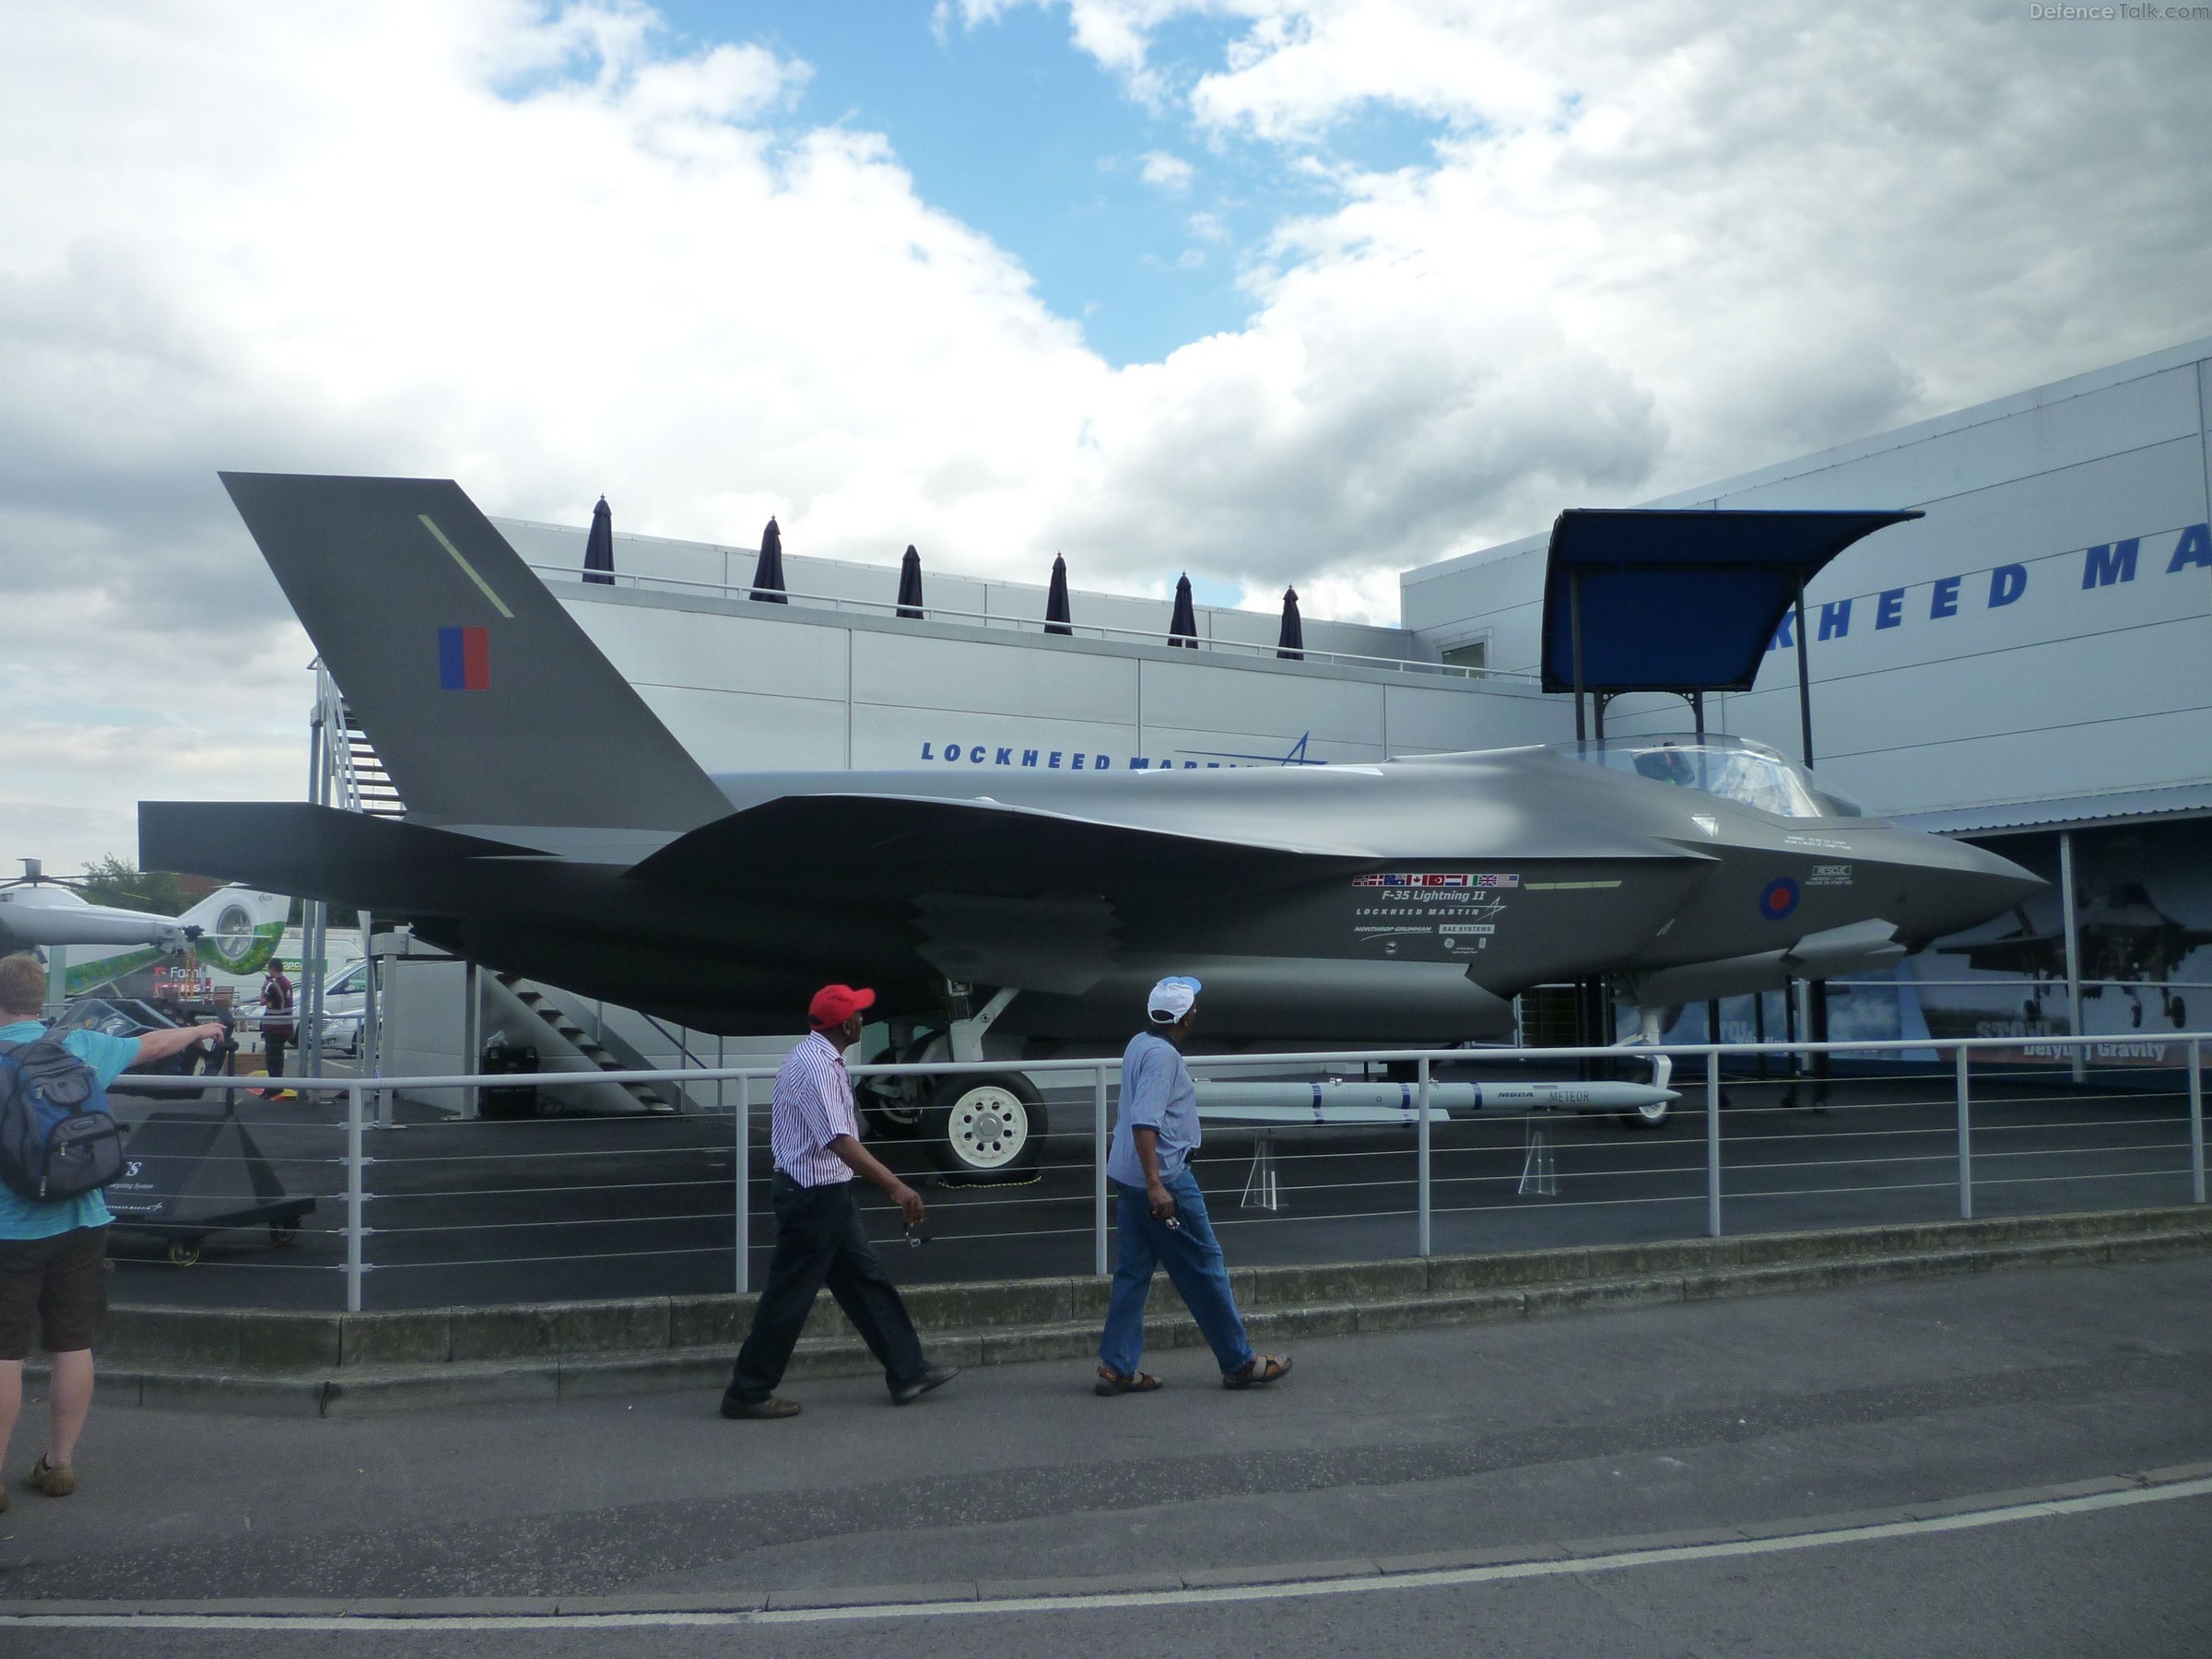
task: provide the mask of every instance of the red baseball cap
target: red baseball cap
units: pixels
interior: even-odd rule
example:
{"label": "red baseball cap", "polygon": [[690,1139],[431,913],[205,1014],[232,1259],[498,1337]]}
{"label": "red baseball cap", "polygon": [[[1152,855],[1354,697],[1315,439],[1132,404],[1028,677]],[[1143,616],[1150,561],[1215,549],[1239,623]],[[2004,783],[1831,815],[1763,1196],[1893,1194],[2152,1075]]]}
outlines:
{"label": "red baseball cap", "polygon": [[815,1029],[830,1029],[841,1025],[853,1015],[872,1006],[877,1000],[873,989],[855,988],[841,984],[830,984],[818,991],[809,1004],[809,1021]]}

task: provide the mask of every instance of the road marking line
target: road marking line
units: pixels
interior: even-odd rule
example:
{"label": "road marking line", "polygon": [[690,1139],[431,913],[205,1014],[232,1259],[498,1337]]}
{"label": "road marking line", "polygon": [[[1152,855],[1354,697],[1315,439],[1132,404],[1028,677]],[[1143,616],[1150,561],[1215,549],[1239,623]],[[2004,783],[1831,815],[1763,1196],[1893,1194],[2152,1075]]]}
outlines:
{"label": "road marking line", "polygon": [[1610,1556],[1531,1561],[1402,1574],[1168,1591],[745,1611],[466,1615],[107,1614],[0,1614],[0,1627],[105,1630],[346,1631],[510,1630],[714,1627],[828,1623],[987,1614],[1076,1612],[1093,1609],[1191,1606],[1453,1587],[1629,1570],[1635,1568],[1781,1553],[1893,1538],[1971,1530],[2020,1522],[2212,1495],[2212,1477],[2145,1488],[1860,1527],[1737,1541],[1622,1552]]}

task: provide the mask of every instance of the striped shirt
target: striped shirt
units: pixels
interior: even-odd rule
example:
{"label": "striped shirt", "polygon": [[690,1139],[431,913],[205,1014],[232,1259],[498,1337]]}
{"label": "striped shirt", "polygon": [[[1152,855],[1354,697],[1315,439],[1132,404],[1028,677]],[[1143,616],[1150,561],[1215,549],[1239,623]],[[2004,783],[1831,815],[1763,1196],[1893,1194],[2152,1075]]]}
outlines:
{"label": "striped shirt", "polygon": [[841,1053],[819,1031],[809,1034],[788,1053],[776,1077],[771,1106],[771,1147],[774,1165],[802,1186],[816,1187],[852,1181],[854,1172],[829,1148],[829,1143],[841,1135],[860,1138],[853,1091]]}

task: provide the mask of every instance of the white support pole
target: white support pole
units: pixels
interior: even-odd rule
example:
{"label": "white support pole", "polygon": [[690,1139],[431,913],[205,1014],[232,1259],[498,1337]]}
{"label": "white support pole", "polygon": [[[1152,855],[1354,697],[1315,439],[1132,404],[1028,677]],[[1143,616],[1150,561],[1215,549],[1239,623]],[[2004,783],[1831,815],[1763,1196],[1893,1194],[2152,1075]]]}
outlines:
{"label": "white support pole", "polygon": [[[2060,870],[2060,893],[2068,1008],[2068,1034],[2078,1039],[2083,1034],[2081,971],[2073,837],[2070,830],[2059,832]],[[2070,1050],[2070,1064],[2073,1081],[2077,1085],[2087,1082],[2087,1049],[2077,1042]]]}
{"label": "white support pole", "polygon": [[752,1079],[747,1076],[737,1078],[738,1088],[734,1118],[735,1169],[734,1182],[734,1276],[735,1291],[739,1294],[749,1292],[749,1113]]}
{"label": "white support pole", "polygon": [[1720,1055],[1717,1049],[1707,1057],[1705,1097],[1707,1182],[1707,1236],[1717,1239],[1723,1235],[1721,1162],[1721,1086]]}
{"label": "white support pole", "polygon": [[361,1312],[364,1266],[364,1212],[365,1208],[364,1152],[365,1088],[358,1079],[347,1086],[347,1114],[346,1267],[346,1311],[350,1313]]}
{"label": "white support pole", "polygon": [[2190,1147],[2191,1152],[2192,1201],[2199,1205],[2206,1202],[2201,1041],[2193,1039],[2188,1046]]}
{"label": "white support pole", "polygon": [[[483,1004],[480,970],[472,959],[464,963],[463,1041],[465,1075],[475,1076],[481,1070],[484,1045],[482,1024]],[[462,1113],[465,1120],[475,1120],[481,1116],[481,1087],[473,1083],[464,1086]]]}
{"label": "white support pole", "polygon": [[357,913],[362,947],[363,1018],[356,1041],[356,1073],[372,1076],[382,1075],[378,1055],[381,1040],[382,985],[382,967],[373,949],[374,932],[372,913],[363,911]]}
{"label": "white support pole", "polygon": [[1431,1061],[1424,1056],[1418,1063],[1418,1255],[1426,1259],[1432,1254],[1431,1140],[1430,1136]]}
{"label": "white support pole", "polygon": [[1961,1219],[1971,1219],[1973,1216],[1971,1164],[1971,1142],[1969,1073],[1970,1052],[1962,1043],[1955,1052],[1958,1156],[1959,1211]]}
{"label": "white support pole", "polygon": [[1108,1149],[1108,1116],[1106,1067],[1101,1065],[1094,1069],[1093,1107],[1094,1160],[1094,1273],[1102,1278],[1109,1271],[1107,1153]]}

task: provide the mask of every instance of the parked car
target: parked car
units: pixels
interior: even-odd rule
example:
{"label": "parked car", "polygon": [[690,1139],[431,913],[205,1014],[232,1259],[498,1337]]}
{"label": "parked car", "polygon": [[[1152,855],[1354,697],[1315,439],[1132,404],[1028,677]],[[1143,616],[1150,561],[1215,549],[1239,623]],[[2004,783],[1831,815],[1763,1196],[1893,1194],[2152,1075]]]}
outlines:
{"label": "parked car", "polygon": [[359,959],[326,982],[324,994],[322,1034],[324,1052],[359,1057],[366,1018],[369,963]]}

